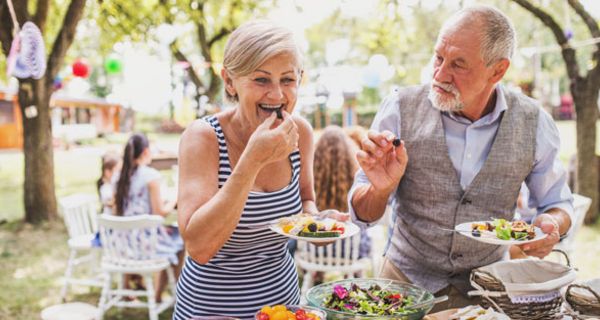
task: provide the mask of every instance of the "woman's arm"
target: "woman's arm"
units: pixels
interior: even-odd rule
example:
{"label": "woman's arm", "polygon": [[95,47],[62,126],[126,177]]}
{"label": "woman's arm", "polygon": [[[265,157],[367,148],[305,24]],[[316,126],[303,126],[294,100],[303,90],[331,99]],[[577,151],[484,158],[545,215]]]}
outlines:
{"label": "woman's arm", "polygon": [[298,128],[299,137],[298,146],[301,158],[300,185],[300,193],[303,205],[303,212],[308,213],[317,214],[319,211],[316,206],[315,197],[313,167],[314,153],[313,131],[308,121],[303,118],[294,115],[294,121]]}
{"label": "woman's arm", "polygon": [[256,129],[227,181],[222,188],[218,189],[218,176],[219,158],[218,143],[213,129],[206,123],[196,122],[185,131],[180,142],[179,166],[178,219],[180,231],[185,241],[187,250],[191,257],[199,263],[206,263],[212,258],[231,236],[238,223],[249,193],[260,170],[269,163],[287,157],[298,139],[294,123],[290,120],[284,121],[278,126],[272,129],[276,119],[274,114]]}

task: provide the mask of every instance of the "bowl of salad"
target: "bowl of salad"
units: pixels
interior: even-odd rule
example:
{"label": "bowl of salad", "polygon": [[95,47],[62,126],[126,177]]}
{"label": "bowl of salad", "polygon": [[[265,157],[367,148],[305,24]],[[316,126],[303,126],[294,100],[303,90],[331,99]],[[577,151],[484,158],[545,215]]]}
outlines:
{"label": "bowl of salad", "polygon": [[[415,285],[400,282],[386,279],[347,279],[320,284],[310,289],[306,295],[308,304],[327,312],[327,320],[366,319],[383,319],[416,320],[421,319],[430,311],[434,304],[434,295],[428,291]],[[413,305],[418,306],[413,309]]]}

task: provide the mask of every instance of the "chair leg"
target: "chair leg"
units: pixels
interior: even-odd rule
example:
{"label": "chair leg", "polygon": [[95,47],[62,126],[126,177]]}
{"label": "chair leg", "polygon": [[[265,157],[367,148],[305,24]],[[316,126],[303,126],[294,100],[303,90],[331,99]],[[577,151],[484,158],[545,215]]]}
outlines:
{"label": "chair leg", "polygon": [[122,274],[118,276],[117,281],[117,292],[121,292],[124,288],[125,281],[126,281],[130,280],[127,278],[129,278],[127,274]]}
{"label": "chair leg", "polygon": [[152,275],[150,274],[144,274],[144,280],[146,284],[146,292],[148,303],[148,308],[149,316],[150,320],[158,320],[158,317],[156,301],[154,284]]}
{"label": "chair leg", "polygon": [[301,302],[302,304],[306,302],[304,298],[309,288],[313,287],[313,281],[312,272],[308,270],[305,270],[304,273],[303,282],[301,290]]}
{"label": "chair leg", "polygon": [[106,310],[106,305],[109,300],[110,286],[111,286],[112,276],[110,273],[107,273],[104,278],[104,282],[100,298],[98,309],[98,317],[97,315],[98,320],[102,320],[103,318],[104,313]]}
{"label": "chair leg", "polygon": [[72,275],[77,252],[73,249],[71,249],[70,252],[66,270],[65,269],[64,281],[63,288],[62,286],[61,293],[61,298],[63,302],[66,302],[66,298],[67,292],[69,288],[69,283],[71,279]]}
{"label": "chair leg", "polygon": [[173,267],[168,267],[170,268],[167,268],[168,286],[171,292],[171,295],[174,300],[176,296],[176,281],[174,273]]}

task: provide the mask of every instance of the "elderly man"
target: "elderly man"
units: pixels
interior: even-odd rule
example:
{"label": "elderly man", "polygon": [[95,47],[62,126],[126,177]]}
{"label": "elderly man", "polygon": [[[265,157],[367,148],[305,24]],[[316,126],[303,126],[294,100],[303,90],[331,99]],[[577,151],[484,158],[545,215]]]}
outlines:
{"label": "elderly man", "polygon": [[[356,223],[368,226],[381,217],[390,198],[394,204],[395,224],[380,276],[415,283],[439,295],[449,294],[449,302],[442,307],[459,307],[478,302],[465,295],[470,288],[468,277],[470,270],[508,257],[508,247],[484,244],[444,229],[452,229],[460,223],[495,218],[513,219],[521,183],[525,182],[531,193],[530,204],[535,204],[539,212],[534,223],[548,234],[547,238],[518,247],[527,255],[544,258],[571,226],[572,196],[566,182],[566,174],[557,158],[559,147],[558,131],[551,117],[533,100],[519,93],[509,91],[499,83],[508,69],[515,44],[515,31],[507,17],[495,8],[484,6],[465,8],[453,16],[442,28],[435,46],[434,69],[432,84],[401,89],[385,99],[357,156],[361,167],[349,196],[352,218]],[[396,136],[404,140],[398,147],[391,143]]]}

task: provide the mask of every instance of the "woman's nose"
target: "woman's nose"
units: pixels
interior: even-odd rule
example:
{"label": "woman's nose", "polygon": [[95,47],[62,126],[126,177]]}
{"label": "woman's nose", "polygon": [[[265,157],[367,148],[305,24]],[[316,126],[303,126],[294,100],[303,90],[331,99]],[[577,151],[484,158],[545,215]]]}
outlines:
{"label": "woman's nose", "polygon": [[283,90],[280,85],[274,85],[269,89],[268,96],[269,98],[277,100],[282,98],[283,96]]}

